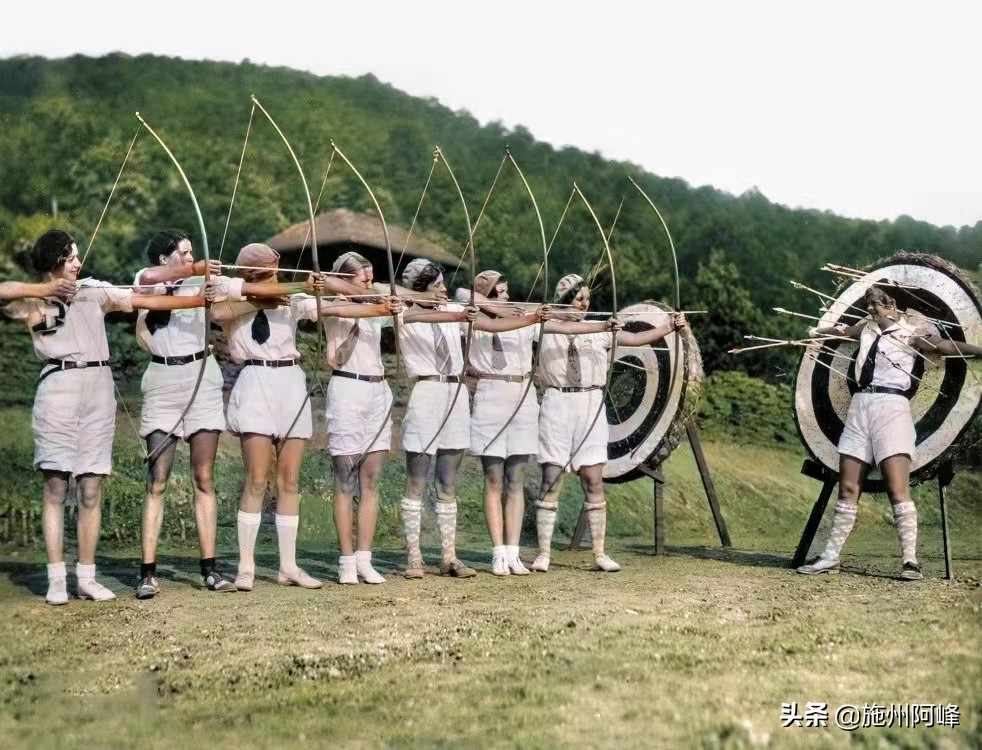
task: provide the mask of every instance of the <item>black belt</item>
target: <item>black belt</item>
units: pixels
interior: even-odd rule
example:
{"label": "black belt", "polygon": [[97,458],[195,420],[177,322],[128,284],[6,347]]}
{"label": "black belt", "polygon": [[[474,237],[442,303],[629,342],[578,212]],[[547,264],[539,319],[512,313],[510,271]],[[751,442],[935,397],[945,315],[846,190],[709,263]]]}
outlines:
{"label": "black belt", "polygon": [[461,379],[459,375],[426,375],[417,377],[416,381],[430,381],[448,383],[459,383]]}
{"label": "black belt", "polygon": [[885,394],[898,395],[906,397],[908,396],[907,390],[891,387],[869,385],[864,387],[860,388],[858,392],[863,393]]}
{"label": "black belt", "polygon": [[155,355],[151,357],[153,363],[162,364],[170,366],[184,365],[194,361],[200,360],[207,355],[207,350],[203,350],[193,354],[185,355],[163,357]]}
{"label": "black belt", "polygon": [[366,375],[338,370],[332,370],[332,375],[335,376],[352,379],[365,382],[378,383],[384,381],[384,376],[378,375]]}
{"label": "black belt", "polygon": [[244,366],[260,366],[272,368],[279,368],[297,366],[300,360],[294,359],[270,360],[256,359],[249,359],[244,361]]}
{"label": "black belt", "polygon": [[39,383],[53,373],[65,370],[83,369],[93,367],[108,367],[110,363],[108,360],[100,361],[73,361],[54,359],[50,359],[43,362],[42,368],[54,365],[53,368],[41,374],[38,381]]}
{"label": "black belt", "polygon": [[569,386],[565,387],[555,386],[547,386],[547,388],[551,388],[564,393],[575,393],[592,391],[597,390],[601,390],[606,386],[598,385],[591,386]]}
{"label": "black belt", "polygon": [[523,383],[529,376],[530,374],[522,375],[491,374],[478,372],[474,375],[479,379],[505,382],[516,383]]}

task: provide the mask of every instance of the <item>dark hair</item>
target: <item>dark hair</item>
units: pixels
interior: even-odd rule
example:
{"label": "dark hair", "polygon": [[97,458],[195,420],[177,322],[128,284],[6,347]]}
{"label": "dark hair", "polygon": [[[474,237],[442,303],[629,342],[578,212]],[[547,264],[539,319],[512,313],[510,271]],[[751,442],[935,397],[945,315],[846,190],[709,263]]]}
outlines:
{"label": "dark hair", "polygon": [[588,285],[586,281],[582,279],[579,283],[575,284],[561,296],[557,298],[553,304],[562,305],[571,305],[582,289]]}
{"label": "dark hair", "polygon": [[182,230],[174,228],[170,228],[158,232],[151,238],[146,247],[146,255],[151,265],[158,265],[160,255],[169,255],[177,249],[181,241],[186,240],[190,240],[190,235]]}
{"label": "dark hair", "polygon": [[444,274],[444,267],[436,262],[431,262],[426,265],[413,282],[411,286],[412,291],[419,292],[425,292],[429,287],[432,284]]}
{"label": "dark hair", "polygon": [[[352,251],[345,252],[336,260],[332,270],[337,273],[348,274],[355,276],[362,268],[372,268],[372,263],[359,253]],[[343,262],[339,263],[337,261],[343,258]]]}
{"label": "dark hair", "polygon": [[50,229],[42,234],[34,243],[31,255],[31,261],[35,270],[41,273],[53,271],[65,263],[71,253],[71,247],[75,242],[74,238],[64,230],[56,229]]}

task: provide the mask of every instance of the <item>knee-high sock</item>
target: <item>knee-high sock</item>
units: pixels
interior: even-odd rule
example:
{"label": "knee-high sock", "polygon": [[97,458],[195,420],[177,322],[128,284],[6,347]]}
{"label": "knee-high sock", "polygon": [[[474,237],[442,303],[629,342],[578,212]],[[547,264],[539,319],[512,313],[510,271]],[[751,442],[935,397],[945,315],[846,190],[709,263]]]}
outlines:
{"label": "knee-high sock", "polygon": [[296,561],[296,544],[298,533],[299,515],[287,515],[275,514],[275,521],[279,551],[279,570],[288,574],[296,573],[298,567]]}
{"label": "knee-high sock", "polygon": [[899,536],[902,549],[902,558],[904,562],[917,562],[917,557],[916,553],[918,524],[916,507],[913,502],[904,502],[893,505],[893,514],[896,528]]}
{"label": "knee-high sock", "polygon": [[821,555],[823,559],[838,560],[844,545],[855,523],[857,512],[857,506],[839,498],[834,508],[834,513],[829,538]]}
{"label": "knee-high sock", "polygon": [[254,552],[261,521],[261,513],[250,513],[239,510],[237,516],[237,528],[239,551],[239,572],[255,572]]}
{"label": "knee-high sock", "polygon": [[541,501],[536,501],[536,516],[537,534],[539,546],[539,552],[547,556],[551,555],[551,542],[557,514],[558,503],[548,503]]}
{"label": "knee-high sock", "polygon": [[592,549],[595,556],[604,554],[604,550],[606,526],[606,501],[596,503],[585,502],[584,507],[587,513],[592,542]]}
{"label": "knee-high sock", "polygon": [[456,533],[457,505],[456,501],[448,503],[435,502],[435,511],[438,524],[441,542],[441,552],[442,562],[449,562],[456,559],[455,542]]}
{"label": "knee-high sock", "polygon": [[406,541],[407,555],[408,559],[414,561],[421,561],[422,557],[420,548],[422,501],[404,497],[401,502],[401,518]]}

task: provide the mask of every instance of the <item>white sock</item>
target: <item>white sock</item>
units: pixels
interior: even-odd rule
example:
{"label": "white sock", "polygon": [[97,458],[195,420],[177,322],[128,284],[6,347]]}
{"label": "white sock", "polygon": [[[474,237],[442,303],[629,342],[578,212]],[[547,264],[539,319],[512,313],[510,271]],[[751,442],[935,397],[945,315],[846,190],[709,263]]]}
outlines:
{"label": "white sock", "polygon": [[518,545],[506,545],[504,548],[507,562],[516,562],[519,558],[519,551],[520,549]]}
{"label": "white sock", "polygon": [[95,564],[88,564],[76,563],[76,577],[79,583],[94,580],[96,567]]}
{"label": "white sock", "polygon": [[287,515],[275,514],[275,522],[278,540],[279,554],[279,570],[291,575],[297,572],[298,567],[296,561],[296,544],[299,522],[299,515]]}
{"label": "white sock", "polygon": [[839,560],[844,545],[854,525],[857,514],[857,505],[839,498],[835,506],[829,537],[823,551],[820,556],[827,560]]}
{"label": "white sock", "polygon": [[261,521],[261,513],[250,513],[239,510],[237,516],[237,526],[239,550],[239,564],[238,568],[240,572],[255,572],[254,552]]}
{"label": "white sock", "polygon": [[60,562],[56,563],[51,563],[47,564],[47,575],[49,580],[56,578],[63,578],[67,577],[67,571],[65,562]]}
{"label": "white sock", "polygon": [[508,547],[505,545],[498,546],[493,546],[492,551],[492,557],[501,557],[507,561],[508,557],[507,558],[508,552],[507,554]]}
{"label": "white sock", "polygon": [[893,505],[893,514],[896,528],[901,542],[903,562],[917,562],[916,548],[917,544],[918,521],[916,507],[913,502],[904,502]]}

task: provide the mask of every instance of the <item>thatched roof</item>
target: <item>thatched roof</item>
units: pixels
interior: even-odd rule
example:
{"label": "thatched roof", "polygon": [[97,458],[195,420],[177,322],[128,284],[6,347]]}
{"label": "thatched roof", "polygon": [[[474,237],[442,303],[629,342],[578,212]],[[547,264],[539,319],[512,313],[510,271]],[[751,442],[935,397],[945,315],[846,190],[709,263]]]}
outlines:
{"label": "thatched roof", "polygon": [[[315,217],[315,227],[318,251],[340,246],[359,246],[385,252],[385,238],[380,221],[375,213],[363,214],[341,208],[322,213]],[[267,240],[266,244],[281,253],[293,253],[310,246],[309,221],[303,221],[288,228]],[[435,261],[449,268],[456,268],[459,264],[456,256],[434,243],[420,237],[414,233],[405,251],[406,258],[420,257]],[[406,241],[407,231],[401,227],[388,224],[390,243],[394,255],[398,258]]]}

